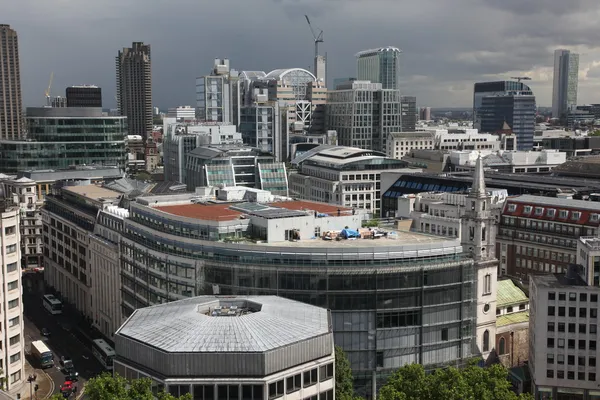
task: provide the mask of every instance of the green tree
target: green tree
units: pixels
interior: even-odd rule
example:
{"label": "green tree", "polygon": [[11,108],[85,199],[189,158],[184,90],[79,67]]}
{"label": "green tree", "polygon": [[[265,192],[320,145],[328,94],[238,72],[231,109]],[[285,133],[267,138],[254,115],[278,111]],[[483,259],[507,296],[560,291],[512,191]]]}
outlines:
{"label": "green tree", "polygon": [[349,361],[346,354],[340,346],[335,346],[335,397],[339,400],[352,400],[355,398],[353,385],[354,383],[352,372]]}
{"label": "green tree", "polygon": [[424,366],[416,364],[408,365],[401,368],[393,374],[379,392],[378,400],[492,400],[533,400],[532,396],[528,394],[517,395],[511,391],[511,385],[507,378],[509,372],[500,364],[485,368],[479,367],[475,364],[471,363],[467,368],[459,369],[453,367],[437,370],[430,374],[426,374]]}
{"label": "green tree", "polygon": [[[119,375],[113,376],[107,372],[97,377],[91,378],[85,385],[85,392],[87,397],[91,400],[156,400],[152,392],[152,380],[145,378],[129,381]],[[175,397],[168,393],[162,392],[158,394],[158,400],[192,400],[190,393],[179,397]],[[58,400],[63,399],[62,394],[56,394],[49,400]]]}

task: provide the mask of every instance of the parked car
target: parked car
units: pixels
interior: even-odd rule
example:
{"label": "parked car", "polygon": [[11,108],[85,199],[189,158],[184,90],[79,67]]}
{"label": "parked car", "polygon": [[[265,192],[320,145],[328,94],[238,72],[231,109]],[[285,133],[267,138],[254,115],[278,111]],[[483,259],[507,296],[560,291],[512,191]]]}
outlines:
{"label": "parked car", "polygon": [[41,329],[41,335],[45,337],[49,337],[51,334],[50,330],[49,329],[44,327],[44,328]]}

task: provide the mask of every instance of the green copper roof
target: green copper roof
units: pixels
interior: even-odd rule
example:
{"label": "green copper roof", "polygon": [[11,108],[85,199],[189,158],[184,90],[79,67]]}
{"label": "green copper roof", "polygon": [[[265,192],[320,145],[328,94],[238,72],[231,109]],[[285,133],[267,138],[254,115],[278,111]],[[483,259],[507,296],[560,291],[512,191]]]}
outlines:
{"label": "green copper roof", "polygon": [[508,325],[513,324],[527,322],[529,321],[529,311],[522,311],[505,315],[497,316],[496,321],[496,326],[499,327]]}
{"label": "green copper roof", "polygon": [[510,279],[503,280],[499,280],[497,290],[497,308],[501,308],[513,305],[529,302],[528,298],[524,292]]}

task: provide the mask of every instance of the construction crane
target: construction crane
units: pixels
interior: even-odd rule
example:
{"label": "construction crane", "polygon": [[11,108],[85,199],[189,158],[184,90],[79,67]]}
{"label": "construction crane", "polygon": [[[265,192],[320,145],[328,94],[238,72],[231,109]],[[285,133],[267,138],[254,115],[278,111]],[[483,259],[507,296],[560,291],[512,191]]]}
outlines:
{"label": "construction crane", "polygon": [[49,106],[51,106],[51,100],[50,96],[54,73],[52,71],[51,74],[47,90],[45,91],[45,95],[48,107]]}
{"label": "construction crane", "polygon": [[526,76],[522,76],[518,77],[511,77],[511,79],[517,80],[518,84],[519,83],[523,80],[531,80],[531,78]]}
{"label": "construction crane", "polygon": [[[315,59],[318,57],[319,53],[318,49],[319,43],[323,43],[324,42],[323,35],[323,31],[318,28],[315,30],[312,25],[308,16],[306,14],[305,16],[306,20],[308,24],[312,34],[314,38],[315,50]],[[317,35],[317,30],[321,31]]]}

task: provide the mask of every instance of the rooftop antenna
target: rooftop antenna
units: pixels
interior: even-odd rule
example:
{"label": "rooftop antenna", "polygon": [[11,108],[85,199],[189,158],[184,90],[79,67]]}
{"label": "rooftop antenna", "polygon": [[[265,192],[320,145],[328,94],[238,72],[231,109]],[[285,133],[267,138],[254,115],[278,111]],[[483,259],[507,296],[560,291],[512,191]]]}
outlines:
{"label": "rooftop antenna", "polygon": [[[314,58],[315,56],[315,67],[314,65],[315,70],[313,71],[316,76],[317,71],[316,70],[316,65],[317,65],[316,61],[319,54],[319,49],[318,51],[319,44],[324,42],[323,34],[323,30],[321,30],[318,28],[314,29],[312,25],[308,16],[306,14],[305,17],[308,24],[314,39],[315,53]],[[319,31],[318,33],[316,32]]]}

